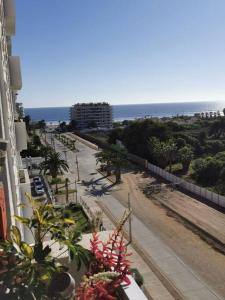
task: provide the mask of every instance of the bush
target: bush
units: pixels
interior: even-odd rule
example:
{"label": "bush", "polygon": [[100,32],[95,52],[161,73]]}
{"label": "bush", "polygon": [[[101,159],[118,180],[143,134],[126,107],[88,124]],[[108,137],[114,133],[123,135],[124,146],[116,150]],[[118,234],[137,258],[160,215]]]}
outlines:
{"label": "bush", "polygon": [[198,183],[205,185],[211,186],[215,184],[218,180],[220,175],[220,173],[223,167],[223,162],[212,157],[208,157],[204,159],[202,158],[195,160],[192,166],[192,167],[194,171],[193,177],[195,178]]}
{"label": "bush", "polygon": [[215,154],[217,153],[225,150],[225,146],[223,142],[219,141],[210,141],[208,142],[207,142],[204,148],[204,152],[210,154]]}

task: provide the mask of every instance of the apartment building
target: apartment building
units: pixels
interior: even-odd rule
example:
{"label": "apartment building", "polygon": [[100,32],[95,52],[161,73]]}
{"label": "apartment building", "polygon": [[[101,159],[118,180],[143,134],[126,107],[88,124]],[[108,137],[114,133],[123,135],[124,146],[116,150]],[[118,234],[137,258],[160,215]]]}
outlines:
{"label": "apartment building", "polygon": [[70,120],[72,121],[76,121],[76,125],[78,129],[84,129],[96,127],[105,128],[111,128],[112,126],[112,107],[106,102],[101,102],[95,103],[92,102],[88,103],[78,103],[72,106],[70,110]]}
{"label": "apartment building", "polygon": [[[19,91],[22,87],[22,82],[19,56],[12,56],[12,50],[11,39],[15,32],[15,4],[14,0],[0,0],[0,238],[5,238],[9,230],[10,224],[15,224],[15,219],[11,216],[18,215],[22,216],[23,214],[22,208],[18,207],[18,205],[24,198],[24,193],[30,190],[30,186],[29,177],[26,169],[23,168],[20,153],[23,150],[27,148],[27,137],[25,124],[19,117],[16,108],[16,99]],[[21,228],[22,232],[23,234],[23,228]]]}

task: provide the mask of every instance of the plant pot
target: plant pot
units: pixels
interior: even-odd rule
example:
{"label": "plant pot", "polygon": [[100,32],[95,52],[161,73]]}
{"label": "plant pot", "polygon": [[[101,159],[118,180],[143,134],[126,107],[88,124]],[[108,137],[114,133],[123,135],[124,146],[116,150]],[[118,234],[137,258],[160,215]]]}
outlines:
{"label": "plant pot", "polygon": [[51,285],[51,289],[54,294],[59,294],[65,299],[70,299],[74,298],[75,294],[75,281],[71,274],[67,272],[61,272],[63,273],[59,273],[54,276]]}

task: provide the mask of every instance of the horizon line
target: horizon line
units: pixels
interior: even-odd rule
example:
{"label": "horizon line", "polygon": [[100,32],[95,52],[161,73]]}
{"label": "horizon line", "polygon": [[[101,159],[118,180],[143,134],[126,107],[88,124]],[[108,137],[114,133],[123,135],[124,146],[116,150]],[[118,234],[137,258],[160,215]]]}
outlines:
{"label": "horizon line", "polygon": [[[174,101],[158,102],[142,103],[136,103],[118,104],[112,104],[106,101],[108,103],[112,106],[118,106],[139,105],[156,104],[173,104],[192,103],[196,103],[203,102],[207,103],[212,102],[218,103],[219,102],[225,102],[225,100],[189,100],[181,100],[183,101],[179,101],[173,102]],[[75,104],[73,104],[69,106],[50,106],[32,107],[24,107],[24,109],[34,109],[51,108],[66,108],[70,107]],[[76,103],[91,103],[89,102],[85,102],[80,101]],[[90,101],[94,103],[95,103],[94,101]],[[96,104],[98,102],[100,101],[96,101]]]}

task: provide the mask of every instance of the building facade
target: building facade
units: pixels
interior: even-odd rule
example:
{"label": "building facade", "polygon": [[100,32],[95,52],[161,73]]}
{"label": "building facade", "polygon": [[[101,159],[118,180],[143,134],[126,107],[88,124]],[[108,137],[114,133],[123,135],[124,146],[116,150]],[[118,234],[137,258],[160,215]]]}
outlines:
{"label": "building facade", "polygon": [[92,103],[78,103],[72,106],[70,110],[70,120],[76,122],[76,127],[79,129],[96,128],[94,127],[105,128],[112,128],[112,107],[106,102],[100,102],[96,103],[90,102]]}
{"label": "building facade", "polygon": [[[5,238],[7,235],[11,224],[16,224],[15,219],[11,216],[18,215],[23,216],[23,210],[17,205],[23,201],[24,196],[21,189],[20,170],[23,169],[22,162],[19,152],[27,148],[27,137],[25,123],[20,119],[16,110],[16,99],[19,91],[22,87],[22,83],[19,56],[12,56],[11,42],[11,38],[15,33],[15,5],[14,0],[0,0],[0,238]],[[23,229],[21,226],[20,228],[23,234]]]}

